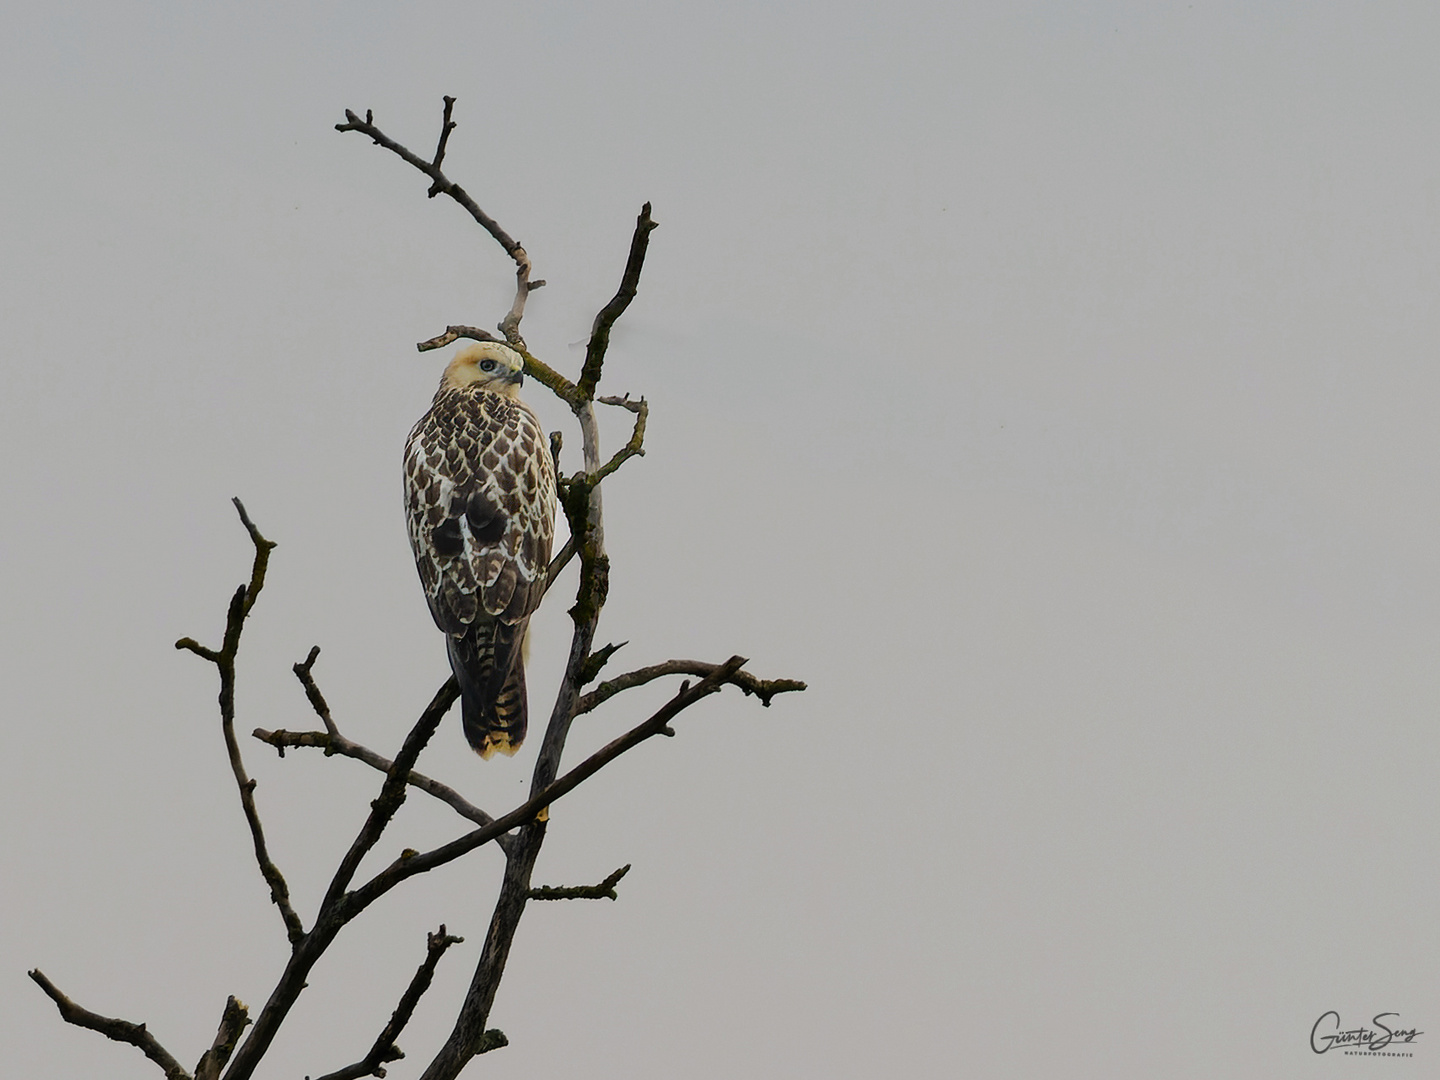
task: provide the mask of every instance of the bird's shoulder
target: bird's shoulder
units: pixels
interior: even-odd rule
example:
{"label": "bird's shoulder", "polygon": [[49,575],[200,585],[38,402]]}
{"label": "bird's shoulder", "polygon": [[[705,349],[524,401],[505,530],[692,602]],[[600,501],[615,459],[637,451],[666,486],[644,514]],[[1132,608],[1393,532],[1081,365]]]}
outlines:
{"label": "bird's shoulder", "polygon": [[407,468],[416,482],[424,475],[440,474],[465,487],[488,476],[503,484],[513,475],[534,472],[541,485],[553,488],[548,450],[539,418],[522,401],[492,392],[464,387],[440,389],[426,415],[416,424],[407,441]]}
{"label": "bird's shoulder", "polygon": [[441,388],[436,394],[430,407],[417,423],[411,433],[411,439],[432,434],[463,432],[480,435],[518,428],[530,411],[519,401],[488,390],[468,386],[457,388]]}

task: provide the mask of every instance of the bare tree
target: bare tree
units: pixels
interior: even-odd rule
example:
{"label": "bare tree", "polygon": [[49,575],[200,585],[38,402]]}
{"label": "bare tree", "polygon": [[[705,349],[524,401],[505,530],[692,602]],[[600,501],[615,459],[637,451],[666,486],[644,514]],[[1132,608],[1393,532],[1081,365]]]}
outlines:
{"label": "bare tree", "polygon": [[[548,807],[619,756],[657,734],[674,735],[670,722],[700,700],[731,684],[768,706],[774,694],[805,689],[795,680],[761,680],[747,673],[739,655],[718,663],[672,659],[627,672],[589,689],[620,645],[595,646],[597,625],[609,591],[601,496],[602,480],[643,452],[648,407],[644,398],[596,397],[612,327],[635,296],[654,222],[647,202],[637,219],[626,265],[616,295],[596,314],[580,374],[573,382],[529,353],[519,330],[529,293],[545,283],[531,278],[531,260],[523,248],[442,171],[455,99],[446,96],[440,137],[432,159],[422,158],[382,133],[368,110],[363,120],[348,109],[337,131],[358,131],[430,177],[429,197],[445,194],[463,206],[516,263],[514,303],[497,326],[502,338],[470,325],[453,325],[417,347],[424,352],[461,339],[502,340],[523,354],[526,371],[568,405],[580,426],[583,465],[567,477],[560,470],[561,433],[551,434],[561,504],[572,538],[550,563],[547,588],[571,559],[579,559],[579,580],[569,613],[574,626],[568,658],[534,768],[529,798],[521,805],[494,818],[451,788],[415,771],[416,761],[459,693],[453,676],[433,696],[392,760],[342,735],[312,674],[319,647],[293,668],[322,728],[301,732],[255,730],[252,736],[276,748],[315,747],[363,762],[385,775],[377,799],[335,871],[308,929],[295,908],[284,876],[271,857],[235,727],[236,661],[245,623],[263,588],[273,542],[263,536],[237,498],[235,506],[255,549],[249,580],[232,595],[219,649],[183,637],[175,645],[213,663],[219,675],[221,728],[258,865],[284,926],[291,954],[267,1000],[252,1021],[247,1007],[230,996],[213,1039],[191,1073],[140,1024],[102,1016],[74,1003],[37,969],[29,974],[58,1007],[65,1021],[139,1048],[172,1080],[246,1080],[254,1074],[304,988],[312,968],[345,928],[382,895],[412,879],[491,843],[504,854],[505,871],[479,960],[449,1037],[431,1058],[422,1080],[454,1078],[474,1056],[507,1044],[504,1033],[486,1026],[519,920],[530,900],[615,897],[615,885],[630,867],[622,867],[594,886],[533,888],[530,877],[547,832]],[[689,676],[662,708],[562,775],[560,767],[571,721],[627,690],[670,676]],[[360,863],[380,839],[412,787],[451,806],[472,828],[430,851],[408,850],[369,880],[355,883]],[[391,1019],[359,1060],[323,1075],[322,1080],[385,1076],[385,1063],[404,1057],[396,1043],[444,952],[458,940],[442,926],[428,937],[426,957],[400,998]],[[631,436],[619,450],[602,462],[596,402],[626,410],[633,416]]]}

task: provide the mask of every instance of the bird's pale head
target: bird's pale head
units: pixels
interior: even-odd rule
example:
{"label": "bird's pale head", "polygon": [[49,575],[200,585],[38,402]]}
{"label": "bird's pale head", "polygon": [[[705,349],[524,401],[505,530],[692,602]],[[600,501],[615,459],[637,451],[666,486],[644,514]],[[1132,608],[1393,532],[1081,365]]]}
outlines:
{"label": "bird's pale head", "polygon": [[498,342],[483,342],[467,346],[459,351],[449,363],[442,379],[442,389],[453,389],[472,386],[513,398],[518,396],[519,387],[523,379],[523,358],[516,350]]}

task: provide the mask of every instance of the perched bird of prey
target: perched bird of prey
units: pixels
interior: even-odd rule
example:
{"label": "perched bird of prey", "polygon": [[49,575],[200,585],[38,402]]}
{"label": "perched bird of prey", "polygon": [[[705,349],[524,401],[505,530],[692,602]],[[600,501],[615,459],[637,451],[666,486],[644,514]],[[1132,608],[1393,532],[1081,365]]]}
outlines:
{"label": "perched bird of prey", "polygon": [[552,459],[538,418],[518,397],[524,358],[506,345],[486,342],[462,348],[448,364],[430,408],[410,432],[405,449],[405,494],[410,540],[432,617],[447,637],[449,660],[461,691],[463,730],[471,746],[486,760],[496,751],[513,755],[526,734],[527,706],[522,649],[530,616],[543,596],[553,537],[556,488]]}

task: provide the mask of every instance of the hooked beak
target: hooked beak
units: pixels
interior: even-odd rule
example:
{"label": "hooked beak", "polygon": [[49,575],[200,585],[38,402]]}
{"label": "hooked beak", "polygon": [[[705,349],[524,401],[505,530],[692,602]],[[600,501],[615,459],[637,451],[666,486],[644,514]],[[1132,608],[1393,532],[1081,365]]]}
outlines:
{"label": "hooked beak", "polygon": [[509,376],[507,381],[517,385],[522,385],[524,380],[523,371],[516,371],[513,375]]}

